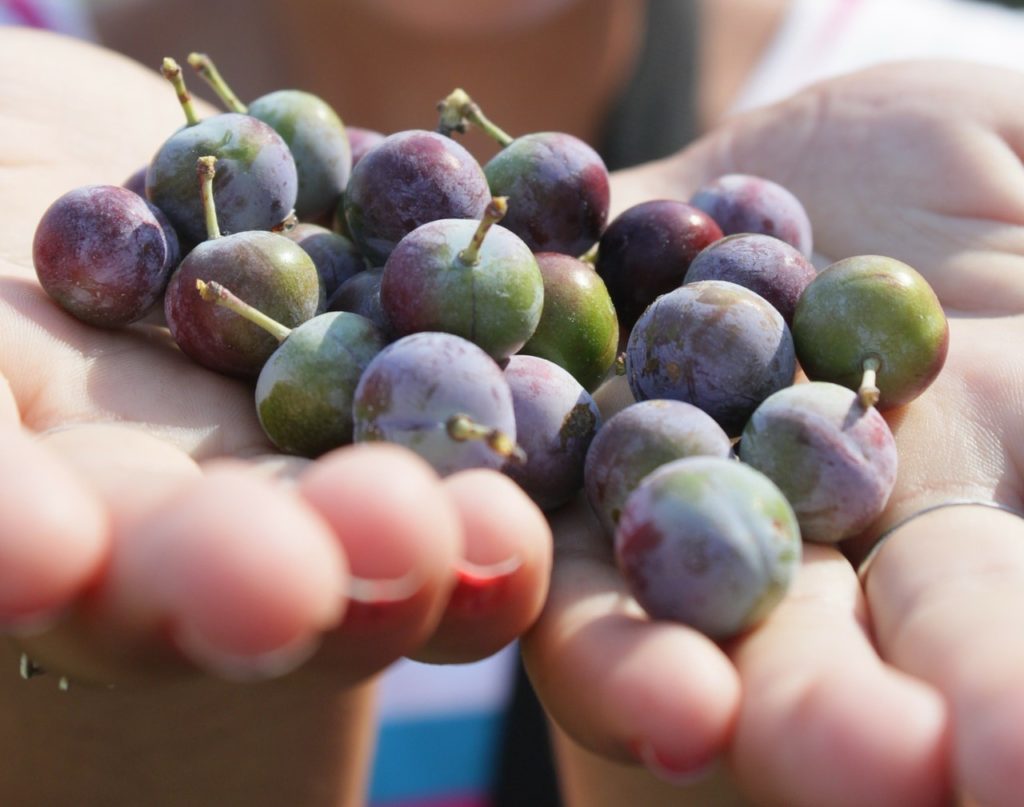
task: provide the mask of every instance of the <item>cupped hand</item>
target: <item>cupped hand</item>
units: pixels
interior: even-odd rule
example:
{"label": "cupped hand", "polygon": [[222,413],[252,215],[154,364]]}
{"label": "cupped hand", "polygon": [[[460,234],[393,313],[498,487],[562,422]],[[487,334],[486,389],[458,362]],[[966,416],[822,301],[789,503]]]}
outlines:
{"label": "cupped hand", "polygon": [[[0,744],[22,760],[20,776],[1,776],[5,803],[85,792],[96,799],[181,803],[185,790],[155,797],[161,771],[195,764],[190,786],[203,803],[281,803],[306,790],[331,803],[358,799],[370,741],[367,679],[400,657],[410,655],[442,662],[483,658],[515,638],[539,613],[546,591],[551,551],[550,531],[538,509],[506,478],[493,472],[464,472],[442,480],[418,457],[398,447],[364,446],[337,450],[314,462],[274,456],[256,418],[251,385],[211,373],[184,357],[157,323],[104,331],[77,322],[48,299],[36,281],[30,254],[35,224],[50,202],[73,187],[93,183],[119,184],[150,158],[162,141],[185,121],[172,89],[157,73],[93,46],[25,30],[0,27],[0,154],[0,323],[0,623],[11,638],[2,652]],[[21,653],[50,674],[24,684],[17,676]],[[130,777],[103,776],[102,771],[127,754],[137,759]],[[44,767],[71,757],[80,761],[59,777],[38,777]],[[308,729],[323,746],[315,753],[296,739]],[[70,694],[57,691],[62,675],[72,682]],[[239,686],[234,680],[272,680],[258,686]]]}
{"label": "cupped hand", "polygon": [[[1021,509],[1024,375],[1024,175],[1023,75],[967,64],[919,63],[883,66],[824,83],[778,105],[738,116],[673,158],[620,174],[612,193],[619,209],[651,197],[686,199],[701,182],[730,171],[763,175],[790,187],[805,204],[814,224],[816,250],[827,260],[858,254],[885,254],[909,263],[929,278],[950,317],[950,349],[944,372],[918,400],[886,415],[897,437],[901,469],[888,508],[868,534],[840,549],[810,545],[791,594],[760,628],[731,643],[716,645],[685,627],[647,621],[638,612],[611,565],[609,548],[583,507],[556,520],[556,560],[547,608],[522,645],[532,679],[560,730],[592,754],[624,762],[642,762],[665,778],[683,782],[715,769],[726,792],[761,805],[943,804],[956,792],[988,805],[1015,804],[1024,784],[1024,633],[1024,519],[980,505],[938,509],[894,529],[859,583],[856,566],[877,536],[909,515],[938,502],[971,498]],[[677,804],[689,790],[670,794]]]}

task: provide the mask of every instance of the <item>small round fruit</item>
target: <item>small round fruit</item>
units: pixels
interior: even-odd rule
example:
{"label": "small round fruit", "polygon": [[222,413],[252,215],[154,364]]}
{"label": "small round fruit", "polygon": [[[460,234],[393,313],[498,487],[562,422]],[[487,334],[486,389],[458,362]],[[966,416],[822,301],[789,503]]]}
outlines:
{"label": "small round fruit", "polygon": [[624,502],[644,477],[661,465],[689,456],[732,457],[731,439],[710,416],[695,406],[682,401],[657,399],[634,403],[619,411],[605,422],[589,447],[584,466],[586,494],[591,507],[601,522],[610,538],[614,535]]}
{"label": "small round fruit", "polygon": [[283,89],[263,95],[248,105],[248,114],[270,125],[286,142],[295,162],[298,180],[298,187],[295,205],[296,216],[304,220],[329,220],[339,202],[350,175],[352,164],[351,148],[345,127],[335,111],[326,101],[310,93],[293,89]]}
{"label": "small round fruit", "polygon": [[824,269],[806,289],[796,308],[793,321],[793,336],[800,364],[809,378],[837,383],[855,390],[861,389],[866,361],[877,362],[875,385],[880,393],[877,404],[881,409],[900,406],[920,395],[936,378],[945,362],[949,338],[948,323],[940,302],[926,280],[913,268],[902,262],[886,256],[860,255],[839,261]]}
{"label": "small round fruit", "polygon": [[117,327],[139,320],[156,305],[168,281],[177,252],[177,241],[165,229],[152,206],[137,194],[125,188],[111,185],[92,185],[75,189],[61,196],[46,210],[36,228],[33,243],[33,260],[41,286],[61,307],[82,321],[102,327]]}
{"label": "small round fruit", "polygon": [[218,160],[214,189],[222,229],[229,234],[249,230],[269,230],[281,224],[293,210],[298,188],[298,179],[295,163],[287,144],[273,128],[254,117],[233,113],[221,113],[180,129],[162,145],[150,164],[146,179],[146,194],[168,217],[184,241],[192,245],[206,238],[205,217],[195,181],[195,165],[198,158],[205,155],[217,156]]}
{"label": "small round fruit", "polygon": [[548,359],[568,370],[586,390],[593,392],[607,376],[616,359],[619,341],[619,326],[615,308],[604,282],[591,265],[573,256],[551,252],[535,254],[543,282],[543,305],[540,320],[533,334],[519,352]]}
{"label": "small round fruit", "polygon": [[772,236],[753,233],[745,233],[727,236],[709,245],[695,257],[686,274],[685,283],[706,280],[725,280],[747,287],[759,294],[778,309],[787,323],[791,325],[795,307],[803,291],[816,275],[816,268],[800,251],[786,242]]}
{"label": "small round fruit", "polygon": [[219,237],[199,243],[181,263],[169,282],[165,296],[165,316],[172,335],[182,351],[200,364],[221,373],[243,377],[256,377],[265,362],[278,346],[278,341],[267,332],[233,312],[203,300],[196,288],[196,280],[215,281],[232,290],[242,299],[286,327],[294,328],[317,314],[322,304],[320,281],[312,260],[297,244],[278,234],[262,231],[252,231]]}
{"label": "small round fruit", "polygon": [[383,265],[395,245],[407,234],[422,224],[442,218],[480,218],[492,196],[482,169],[470,152],[449,137],[423,130],[408,130],[391,134],[365,154],[353,170],[343,196],[344,215],[348,231],[360,252],[374,265]]}
{"label": "small round fruit", "polygon": [[668,398],[692,403],[711,415],[731,437],[740,434],[754,408],[772,393],[794,382],[796,360],[792,337],[780,313],[761,296],[744,287],[724,281],[703,281],[683,286],[658,298],[641,316],[630,335],[626,353],[626,368],[630,387],[636,399]]}
{"label": "small round fruit", "polygon": [[422,224],[402,239],[389,256],[385,265],[380,290],[381,305],[395,330],[402,335],[422,331],[443,331],[461,336],[477,344],[496,360],[501,361],[519,350],[533,334],[541,317],[544,294],[543,280],[534,255],[518,235],[494,223],[500,216],[500,205],[489,206],[481,222],[468,219],[443,219]]}
{"label": "small round fruit", "polygon": [[861,533],[879,516],[886,504],[896,481],[897,457],[896,441],[884,419],[875,407],[864,407],[856,393],[842,386],[825,382],[808,382],[778,391],[763,402],[754,412],[743,433],[739,448],[740,459],[770,477],[785,494],[796,514],[804,540],[831,544]]}
{"label": "small round fruit", "polygon": [[346,129],[349,139],[352,156],[352,166],[354,167],[370,149],[379,144],[385,138],[384,134],[376,130],[354,126],[347,126]]}
{"label": "small round fruit", "polygon": [[573,255],[582,255],[598,240],[606,224],[610,205],[610,186],[607,168],[595,150],[583,141],[569,134],[557,132],[538,132],[515,138],[485,165],[484,169],[492,195],[509,197],[509,213],[503,224],[524,240],[533,251],[560,252]]}
{"label": "small round fruit", "polygon": [[565,504],[582,488],[586,452],[601,424],[601,415],[592,397],[571,374],[555,363],[535,356],[517,355],[510,358],[504,372],[512,393],[519,447],[525,452],[526,461],[506,465],[505,472],[521,486],[542,509],[549,510]]}
{"label": "small round fruit", "polygon": [[341,284],[366,268],[365,262],[349,239],[322,226],[304,222],[282,232],[286,237],[295,242],[307,252],[315,264],[324,287],[325,298],[330,299]]}
{"label": "small round fruit", "polygon": [[340,285],[327,303],[327,311],[346,311],[358,314],[372,321],[387,341],[393,341],[397,336],[380,302],[380,289],[383,276],[383,267],[363,270]]}
{"label": "small round fruit", "polygon": [[[367,366],[356,389],[354,399],[354,438],[357,442],[386,441],[404,445],[424,458],[442,475],[473,467],[498,469],[506,462],[507,454],[497,443],[507,444],[515,441],[515,418],[511,391],[502,371],[495,361],[478,346],[461,337],[449,333],[419,332],[402,338],[384,348]],[[478,428],[481,434],[468,438],[456,426]]]}
{"label": "small round fruit", "polygon": [[255,394],[258,417],[265,432],[278,449],[284,452],[308,457],[316,457],[334,448],[350,443],[353,435],[352,405],[355,390],[362,373],[371,360],[385,345],[384,339],[375,326],[366,318],[348,312],[330,312],[316,316],[293,329],[265,363],[257,379]]}
{"label": "small round fruit", "polygon": [[705,212],[681,201],[661,199],[640,203],[622,212],[610,223],[601,237],[595,267],[607,286],[624,329],[631,328],[641,314],[657,297],[682,285],[691,263],[704,248],[721,238],[723,234],[718,224]]}
{"label": "small round fruit", "polygon": [[792,245],[808,258],[812,256],[813,240],[811,223],[803,204],[788,188],[762,177],[744,174],[726,174],[706,183],[690,198],[690,204],[708,213],[719,225],[725,235],[741,233],[758,233],[774,236]]}
{"label": "small round fruit", "polygon": [[652,618],[677,621],[693,627],[718,641],[731,638],[759,623],[779,603],[789,587],[801,557],[800,531],[793,510],[780,490],[762,473],[737,461],[713,457],[688,457],[663,465],[645,478],[625,502],[615,539],[616,559],[633,596]]}

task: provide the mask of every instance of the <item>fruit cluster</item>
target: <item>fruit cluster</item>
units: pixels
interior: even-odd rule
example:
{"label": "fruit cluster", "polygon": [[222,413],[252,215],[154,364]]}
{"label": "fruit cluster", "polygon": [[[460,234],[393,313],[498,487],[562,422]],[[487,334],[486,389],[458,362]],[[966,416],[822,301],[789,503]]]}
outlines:
{"label": "fruit cluster", "polygon": [[[685,201],[661,199],[636,205],[609,222],[609,173],[593,148],[562,132],[508,136],[460,89],[440,103],[438,128],[383,134],[345,125],[323,101],[305,92],[284,89],[243,105],[204,54],[188,59],[231,111],[199,119],[178,66],[171,58],[162,64],[187,117],[143,169],[123,184],[70,190],[45,212],[35,234],[34,259],[41,286],[67,312],[97,327],[123,327],[158,312],[182,352],[209,369],[253,381],[257,416],[268,437],[282,452],[314,457],[353,441],[389,440],[410,447],[444,474],[475,466],[505,470],[545,510],[562,506],[582,490],[613,541],[618,562],[637,599],[653,617],[682,620],[715,637],[729,637],[760,620],[786,591],[804,540],[835,542],[860,532],[882,511],[895,481],[896,445],[879,408],[904,405],[936,378],[945,357],[948,333],[943,311],[925,279],[907,265],[882,256],[856,256],[815,271],[810,223],[800,201],[778,184],[745,174],[719,177]],[[604,422],[591,393],[614,373],[625,374],[635,402]],[[501,151],[483,167],[453,136],[476,125],[499,141]],[[798,365],[811,381],[796,384]]]}

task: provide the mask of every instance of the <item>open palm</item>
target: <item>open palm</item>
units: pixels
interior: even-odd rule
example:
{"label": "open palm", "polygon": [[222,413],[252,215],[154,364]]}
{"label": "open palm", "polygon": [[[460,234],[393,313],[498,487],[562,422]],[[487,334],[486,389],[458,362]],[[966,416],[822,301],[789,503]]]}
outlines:
{"label": "open palm", "polygon": [[[968,65],[919,63],[875,69],[821,85],[779,105],[738,117],[673,158],[619,175],[614,192],[619,209],[650,197],[687,198],[701,182],[728,171],[761,174],[788,186],[804,201],[814,224],[817,251],[831,260],[857,254],[884,254],[906,261],[930,279],[951,319],[950,353],[940,378],[920,399],[887,416],[896,434],[901,463],[896,491],[872,533],[840,550],[810,546],[792,593],[761,628],[723,648],[682,627],[646,622],[630,601],[584,508],[556,524],[556,565],[547,609],[523,644],[532,678],[560,729],[584,749],[624,761],[642,761],[669,778],[692,779],[723,758],[740,797],[767,804],[942,804],[954,789],[989,805],[1016,803],[1024,780],[1024,640],[1024,520],[984,507],[946,508],[921,517],[894,533],[873,562],[862,589],[854,565],[881,530],[931,503],[967,498],[1021,508],[1024,366],[1024,116],[1020,110],[1024,76]],[[690,797],[709,799],[705,782]]]}
{"label": "open palm", "polygon": [[[177,350],[163,327],[143,323],[111,332],[80,324],[51,302],[37,284],[30,251],[36,222],[52,200],[80,184],[120,184],[184,121],[171,88],[157,74],[106,51],[45,34],[3,27],[0,31],[0,197],[4,201],[0,235],[0,619],[15,639],[0,651],[1,746],[20,757],[17,770],[0,777],[4,803],[71,803],[83,793],[106,803],[182,803],[186,790],[155,796],[166,770],[193,770],[186,784],[207,803],[305,803],[298,793],[359,800],[371,734],[368,677],[405,654],[446,662],[484,657],[511,641],[535,618],[545,597],[551,553],[550,531],[539,511],[509,479],[492,472],[465,472],[443,480],[409,451],[384,446],[344,449],[312,462],[274,456],[256,420],[252,386],[202,369]],[[52,675],[24,684],[16,675],[21,651]],[[137,756],[131,777],[104,776],[99,772],[126,755]],[[294,738],[303,731],[322,738],[317,754]],[[70,758],[77,762],[51,778],[44,771]],[[223,679],[272,680],[253,689]],[[59,675],[72,679],[71,693],[58,692]],[[82,731],[99,732],[96,742],[81,744]]]}

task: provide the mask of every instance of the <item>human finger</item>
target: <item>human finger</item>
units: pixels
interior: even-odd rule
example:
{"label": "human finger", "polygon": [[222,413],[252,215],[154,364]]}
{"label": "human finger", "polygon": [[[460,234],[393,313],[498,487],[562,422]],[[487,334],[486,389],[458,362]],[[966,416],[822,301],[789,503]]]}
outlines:
{"label": "human finger", "polygon": [[98,681],[122,673],[127,676],[179,669],[183,658],[209,672],[228,678],[276,676],[300,664],[315,646],[321,633],[336,622],[344,607],[347,572],[344,555],[327,524],[290,490],[253,474],[239,462],[201,471],[187,455],[141,430],[114,426],[83,426],[56,431],[46,437],[103,501],[111,523],[111,546],[104,565],[90,589],[77,601],[71,618],[47,634],[29,639],[24,646],[49,669]]}
{"label": "human finger", "polygon": [[551,568],[552,542],[550,528],[541,511],[511,479],[493,471],[467,470],[445,478],[444,489],[453,502],[461,520],[465,541],[463,552],[457,562],[456,581],[439,624],[427,644],[416,656],[420,660],[454,663],[475,660],[491,655],[515,639],[535,621],[544,603]]}
{"label": "human finger", "polygon": [[696,776],[724,752],[730,739],[740,701],[739,675],[725,653],[711,639],[685,626],[649,620],[628,594],[611,556],[611,548],[585,501],[580,500],[554,515],[555,557],[549,596],[538,622],[522,639],[523,656],[532,682],[550,717],[581,746],[618,761],[643,763],[662,777],[676,780]]}
{"label": "human finger", "polygon": [[867,567],[865,585],[879,647],[888,661],[934,686],[947,700],[953,728],[952,764],[956,785],[978,803],[995,806],[1019,803],[1024,762],[1024,690],[1020,685],[1024,654],[1024,517],[982,505],[937,508],[918,516],[891,532]]}
{"label": "human finger", "polygon": [[737,641],[730,650],[741,677],[744,695],[729,760],[741,786],[761,803],[787,805],[936,805],[948,800],[947,723],[944,701],[931,687],[883,663],[871,643],[865,607],[857,577],[849,562],[832,547],[806,545],[803,563],[788,595],[758,628]]}
{"label": "human finger", "polygon": [[417,652],[435,630],[456,579],[456,566],[463,550],[463,529],[458,512],[434,470],[418,456],[402,447],[386,444],[366,444],[339,449],[313,463],[298,479],[298,492],[327,521],[348,558],[352,577],[349,608],[341,625],[329,635],[317,658],[317,667],[341,680],[363,677],[377,671],[401,657]]}
{"label": "human finger", "polygon": [[61,463],[57,455],[38,443],[16,426],[0,425],[0,554],[0,621],[9,629],[37,629],[56,617],[91,583],[101,567],[109,550],[110,538],[107,514],[98,497]]}

